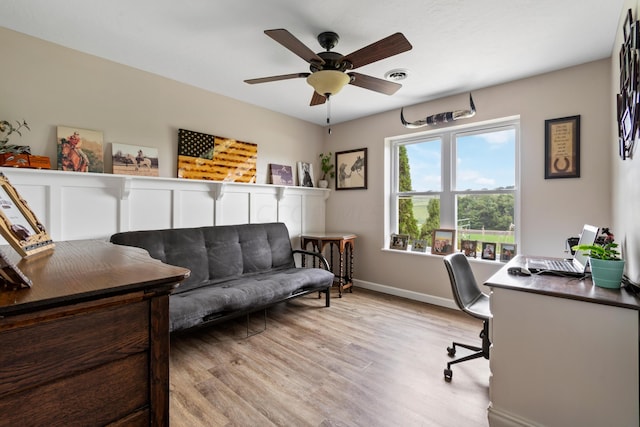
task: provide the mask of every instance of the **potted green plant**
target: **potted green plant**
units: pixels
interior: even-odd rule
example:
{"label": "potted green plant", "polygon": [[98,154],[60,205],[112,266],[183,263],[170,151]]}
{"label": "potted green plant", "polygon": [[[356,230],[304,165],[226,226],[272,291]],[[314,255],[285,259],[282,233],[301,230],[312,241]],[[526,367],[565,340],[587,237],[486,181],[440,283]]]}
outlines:
{"label": "potted green plant", "polygon": [[14,132],[21,136],[22,136],[21,129],[24,128],[30,131],[30,129],[26,121],[21,122],[16,122],[18,126],[14,126],[11,122],[4,120],[0,120],[0,154],[11,153],[23,153],[27,147],[23,146],[13,145],[9,144],[9,136]]}
{"label": "potted green plant", "polygon": [[334,178],[335,172],[333,171],[334,165],[331,160],[332,153],[330,152],[327,154],[321,153],[319,156],[321,160],[321,165],[322,175],[317,185],[321,188],[328,188],[328,178]]}
{"label": "potted green plant", "polygon": [[576,251],[580,251],[585,255],[589,256],[589,262],[591,269],[593,283],[597,286],[607,288],[620,288],[622,279],[625,262],[621,257],[618,249],[618,245],[614,241],[614,235],[610,232],[608,228],[603,228],[601,232],[605,235],[598,238],[594,244],[588,245],[583,244],[574,246],[572,249]]}
{"label": "potted green plant", "polygon": [[30,149],[28,146],[24,146],[9,144],[9,138],[13,133],[17,133],[20,136],[22,136],[21,129],[31,130],[30,129],[26,121],[20,122],[16,121],[17,126],[14,126],[11,122],[4,120],[0,120],[0,166],[16,166],[28,164],[28,156],[30,153]]}

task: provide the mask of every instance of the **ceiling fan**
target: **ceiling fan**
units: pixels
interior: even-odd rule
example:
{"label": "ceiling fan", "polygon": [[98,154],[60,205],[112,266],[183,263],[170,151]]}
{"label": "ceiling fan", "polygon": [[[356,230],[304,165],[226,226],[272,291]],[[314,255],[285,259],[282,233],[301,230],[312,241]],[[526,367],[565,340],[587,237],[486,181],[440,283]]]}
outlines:
{"label": "ceiling fan", "polygon": [[289,32],[285,29],[264,30],[264,33],[310,64],[310,72],[304,72],[260,78],[245,80],[247,84],[253,84],[298,78],[305,78],[314,89],[310,104],[312,106],[322,104],[333,95],[340,91],[347,83],[370,90],[389,95],[393,94],[403,85],[367,75],[350,71],[363,66],[387,58],[412,49],[412,45],[408,41],[403,34],[398,32],[349,54],[344,56],[339,53],[331,51],[338,43],[340,37],[334,32],[323,32],[317,36],[318,43],[327,51],[315,53]]}

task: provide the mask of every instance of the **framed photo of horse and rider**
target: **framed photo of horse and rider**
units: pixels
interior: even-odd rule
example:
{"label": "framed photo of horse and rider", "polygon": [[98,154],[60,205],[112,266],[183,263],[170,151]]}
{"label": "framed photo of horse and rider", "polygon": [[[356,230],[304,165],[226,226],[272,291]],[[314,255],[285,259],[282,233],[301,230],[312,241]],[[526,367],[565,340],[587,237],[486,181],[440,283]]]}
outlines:
{"label": "framed photo of horse and rider", "polygon": [[[62,126],[57,126],[57,137],[58,145],[57,149],[58,169],[66,171],[104,173],[103,150],[103,133],[99,131]],[[142,176],[159,176],[158,161],[158,150],[154,148],[135,145],[112,143],[112,159],[113,173],[118,174]]]}

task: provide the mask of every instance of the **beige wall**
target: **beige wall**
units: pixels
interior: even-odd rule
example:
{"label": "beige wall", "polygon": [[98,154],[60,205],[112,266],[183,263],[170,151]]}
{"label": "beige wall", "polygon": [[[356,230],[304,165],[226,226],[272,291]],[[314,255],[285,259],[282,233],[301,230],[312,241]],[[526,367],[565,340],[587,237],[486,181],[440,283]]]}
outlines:
{"label": "beige wall", "polygon": [[[626,275],[636,284],[640,284],[640,223],[638,219],[638,213],[640,209],[640,168],[637,143],[636,142],[635,159],[622,161],[617,154],[612,156],[613,229],[617,241],[621,244],[626,262]],[[634,19],[638,19],[640,10],[638,0],[626,0],[622,9],[613,55],[616,60],[611,61],[611,90],[614,95],[620,92],[619,67],[618,55],[623,39],[622,26],[628,10],[632,9]],[[610,110],[610,117],[611,127],[609,136],[607,140],[612,146],[617,139],[616,110],[614,105]]]}
{"label": "beige wall", "polygon": [[315,162],[322,147],[323,130],[319,126],[260,108],[171,80],[0,28],[0,120],[27,120],[32,130],[13,142],[31,146],[33,154],[49,156],[56,169],[56,125],[63,125],[103,131],[105,144],[105,171],[111,172],[110,143],[136,144],[159,148],[160,176],[175,177],[177,166],[177,131],[181,128],[237,139],[258,144],[257,183],[268,183],[268,163],[274,163],[295,166],[297,160]]}
{"label": "beige wall", "polygon": [[[546,254],[562,256],[566,237],[578,233],[585,222],[605,226],[611,224],[611,211],[609,206],[611,181],[610,160],[615,151],[610,136],[610,112],[612,107],[610,82],[610,60],[604,60],[472,92],[478,114],[463,123],[471,123],[517,115],[521,117],[521,183],[522,195],[519,251],[528,254]],[[327,202],[327,228],[351,231],[358,234],[356,250],[355,277],[363,281],[444,298],[451,298],[448,281],[441,257],[381,251],[385,243],[383,201],[383,154],[384,138],[414,132],[401,126],[398,110],[334,126],[332,135],[325,138],[327,150],[335,151],[368,147],[368,190],[335,191]],[[544,120],[574,115],[581,115],[581,178],[544,180]],[[445,111],[468,108],[468,93],[411,107],[404,112],[413,119]],[[472,263],[478,279],[482,280],[498,268],[499,264],[479,261]]]}
{"label": "beige wall", "polygon": [[[259,147],[258,183],[267,183],[268,163],[293,164],[300,160],[311,161],[318,167],[318,152],[338,151],[368,147],[368,190],[332,191],[327,203],[327,230],[357,232],[355,276],[364,283],[377,284],[404,291],[447,299],[451,297],[441,258],[383,251],[385,243],[383,200],[383,138],[412,132],[400,125],[398,110],[333,126],[333,133],[328,135],[318,126],[186,85],[0,28],[0,57],[3,63],[0,84],[0,119],[26,119],[33,127],[20,142],[32,146],[33,153],[49,156],[55,163],[55,129],[58,124],[104,131],[107,158],[110,142],[138,144],[159,148],[161,176],[174,177],[176,172],[177,128],[184,128],[257,143]],[[611,119],[613,107],[611,61],[605,60],[472,92],[478,112],[469,123],[516,115],[521,116],[522,188],[520,251],[532,254],[562,254],[565,237],[578,231],[584,222],[610,226],[612,213],[608,203],[611,197],[611,164],[615,166]],[[582,119],[581,158],[581,179],[544,180],[544,120],[580,114]],[[467,107],[467,93],[410,107],[411,118]],[[480,281],[490,275],[500,265],[477,261],[473,267]],[[106,171],[111,168],[106,158]]]}

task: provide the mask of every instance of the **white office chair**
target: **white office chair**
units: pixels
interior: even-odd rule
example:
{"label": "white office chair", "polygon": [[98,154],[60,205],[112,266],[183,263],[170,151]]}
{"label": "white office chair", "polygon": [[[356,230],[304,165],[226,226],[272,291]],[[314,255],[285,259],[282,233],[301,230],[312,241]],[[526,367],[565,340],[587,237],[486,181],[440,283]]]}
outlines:
{"label": "white office chair", "polygon": [[466,256],[462,253],[456,253],[448,255],[443,259],[448,272],[455,302],[461,310],[473,317],[483,320],[483,329],[479,335],[482,340],[482,347],[455,342],[447,349],[449,357],[454,357],[458,346],[474,351],[471,355],[465,356],[447,363],[447,367],[444,371],[444,379],[449,383],[452,379],[452,374],[451,365],[462,362],[482,357],[489,360],[489,349],[490,345],[489,336],[488,323],[491,316],[489,301],[489,296],[481,291],[477,284]]}

